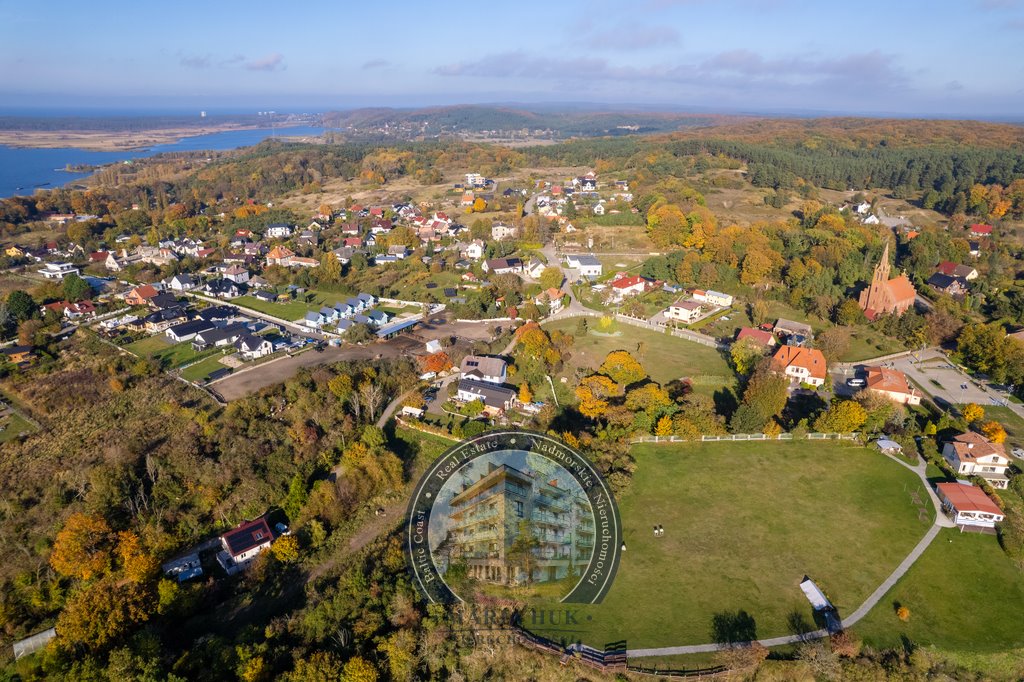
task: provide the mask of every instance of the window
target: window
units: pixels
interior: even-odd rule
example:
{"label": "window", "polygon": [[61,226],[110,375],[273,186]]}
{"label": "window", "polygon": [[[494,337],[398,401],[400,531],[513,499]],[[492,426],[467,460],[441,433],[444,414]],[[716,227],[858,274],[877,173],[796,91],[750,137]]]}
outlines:
{"label": "window", "polygon": [[263,535],[262,531],[256,531],[254,534],[254,539],[258,541],[263,539]]}
{"label": "window", "polygon": [[514,500],[514,512],[517,517],[522,518],[524,515],[523,502],[519,500]]}

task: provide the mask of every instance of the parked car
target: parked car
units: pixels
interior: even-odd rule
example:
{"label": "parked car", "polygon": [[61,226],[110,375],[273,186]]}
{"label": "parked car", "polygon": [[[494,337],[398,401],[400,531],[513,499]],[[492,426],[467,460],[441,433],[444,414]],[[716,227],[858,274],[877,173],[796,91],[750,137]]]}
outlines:
{"label": "parked car", "polygon": [[859,378],[851,378],[846,381],[847,385],[851,387],[863,387],[866,383],[865,379]]}
{"label": "parked car", "polygon": [[1017,458],[1024,459],[1024,448],[1016,447],[1011,450],[1011,454]]}

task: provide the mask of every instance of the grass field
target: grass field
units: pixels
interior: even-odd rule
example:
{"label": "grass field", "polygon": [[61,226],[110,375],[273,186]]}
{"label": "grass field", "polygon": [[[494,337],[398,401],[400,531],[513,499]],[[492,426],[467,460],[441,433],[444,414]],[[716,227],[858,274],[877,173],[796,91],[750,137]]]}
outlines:
{"label": "grass field", "polygon": [[872,358],[899,352],[906,350],[905,346],[897,340],[886,337],[880,333],[867,329],[859,329],[851,334],[849,347],[846,352],[841,355],[839,359],[844,362],[857,362]]}
{"label": "grass field", "polygon": [[[922,538],[932,520],[920,521],[906,490],[921,485],[913,473],[873,451],[843,442],[788,442],[646,445],[633,447],[638,466],[633,482],[619,504],[627,551],[623,553],[618,573],[603,604],[580,608],[578,637],[595,646],[625,638],[631,648],[706,643],[712,641],[712,619],[716,614],[744,610],[755,619],[758,638],[791,634],[790,616],[811,624],[811,608],[797,585],[806,573],[815,579],[843,614],[858,607]],[[655,538],[650,527],[663,524],[666,535]],[[565,632],[544,631],[557,639]]]}
{"label": "grass field", "polygon": [[230,301],[234,304],[289,321],[295,321],[303,318],[308,311],[319,310],[324,299],[322,296],[315,296],[313,304],[301,301],[275,302],[268,302],[249,296],[241,296]]}
{"label": "grass field", "polygon": [[134,354],[152,359],[160,363],[162,368],[169,369],[178,367],[219,352],[218,350],[210,349],[198,352],[193,349],[190,341],[173,344],[164,335],[156,335],[128,344],[125,348]]}
{"label": "grass field", "polygon": [[[558,321],[544,326],[549,330],[560,330],[576,337],[572,350],[572,356],[561,375],[572,377],[576,367],[598,368],[609,352],[616,350],[628,350],[638,358],[654,380],[662,384],[678,378],[692,378],[694,391],[710,394],[724,387],[733,388],[736,382],[735,375],[722,355],[715,349],[660,332],[656,332],[617,322],[614,328],[621,334],[617,336],[605,336],[589,333],[585,336],[576,336],[577,320],[571,319]],[[596,329],[597,319],[587,319],[591,329]],[[642,344],[640,352],[636,350]]]}
{"label": "grass field", "polygon": [[[1013,565],[1001,548],[995,536],[963,533],[947,528],[936,539],[921,558],[873,611],[853,628],[869,645],[880,647],[900,646],[903,635],[916,645],[933,645],[943,650],[989,652],[1024,647],[1024,574]],[[907,606],[912,614],[905,624],[895,616],[895,603]]]}
{"label": "grass field", "polygon": [[220,363],[221,354],[219,352],[215,355],[207,358],[182,370],[181,376],[188,381],[199,382],[204,380],[210,373],[225,367],[226,366]]}
{"label": "grass field", "polygon": [[0,418],[0,427],[3,427],[0,431],[0,443],[5,443],[15,438],[24,433],[29,433],[35,430],[32,425],[17,413],[13,413],[6,417]]}

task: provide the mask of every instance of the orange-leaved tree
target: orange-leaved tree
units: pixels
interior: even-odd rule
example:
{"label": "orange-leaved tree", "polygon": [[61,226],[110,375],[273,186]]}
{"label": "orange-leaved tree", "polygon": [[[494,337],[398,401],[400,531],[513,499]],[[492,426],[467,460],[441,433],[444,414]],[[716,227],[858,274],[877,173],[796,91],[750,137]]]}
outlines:
{"label": "orange-leaved tree", "polygon": [[52,567],[63,575],[86,580],[103,573],[110,568],[111,554],[111,530],[104,518],[75,512],[69,517],[63,529],[57,534],[49,560]]}

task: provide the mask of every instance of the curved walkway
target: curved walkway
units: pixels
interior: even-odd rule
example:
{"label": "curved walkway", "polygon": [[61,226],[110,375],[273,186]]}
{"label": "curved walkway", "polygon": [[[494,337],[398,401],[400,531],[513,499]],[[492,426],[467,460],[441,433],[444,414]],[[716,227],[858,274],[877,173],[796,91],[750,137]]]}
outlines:
{"label": "curved walkway", "polygon": [[[886,455],[901,465],[915,472],[921,480],[931,499],[935,510],[936,516],[932,526],[921,540],[899,565],[858,608],[842,620],[843,626],[851,626],[866,616],[883,598],[924,552],[943,528],[956,526],[941,510],[941,504],[926,477],[926,463],[923,459],[914,467],[897,458]],[[627,654],[631,657],[651,657],[714,652],[723,648],[723,644],[715,643],[629,650]],[[769,647],[798,643],[828,636],[828,632],[824,628],[806,633],[756,640],[764,646]]]}

